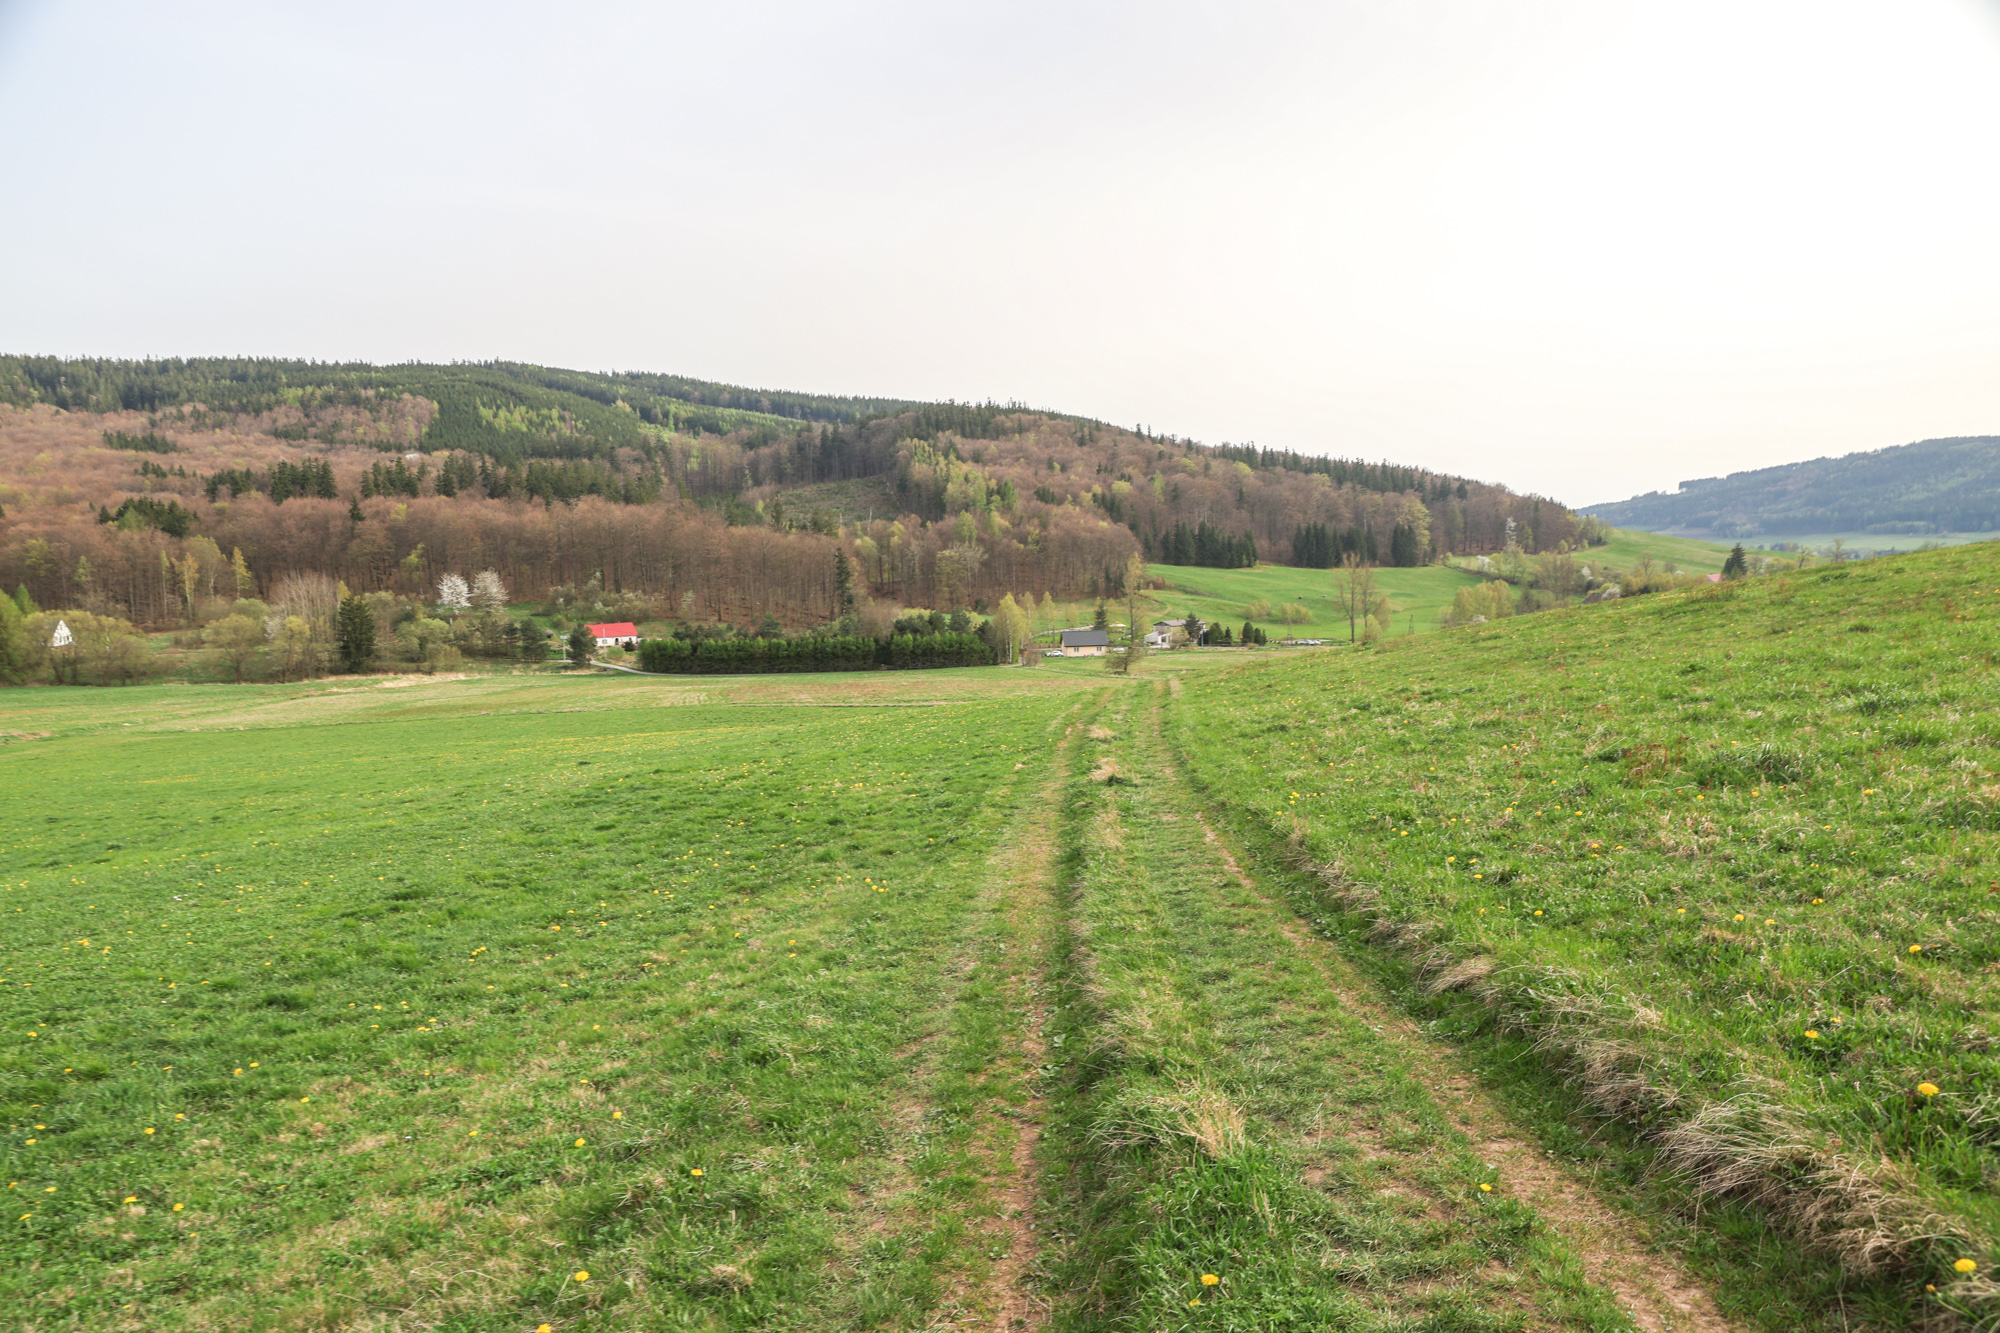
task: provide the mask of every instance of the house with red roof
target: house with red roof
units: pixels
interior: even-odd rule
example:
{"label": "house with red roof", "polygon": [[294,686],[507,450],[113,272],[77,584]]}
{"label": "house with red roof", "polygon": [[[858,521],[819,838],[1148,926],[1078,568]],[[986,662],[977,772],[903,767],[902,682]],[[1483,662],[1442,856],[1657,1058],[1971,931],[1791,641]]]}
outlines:
{"label": "house with red roof", "polygon": [[630,622],[613,622],[615,623],[592,624],[586,626],[587,631],[594,636],[597,647],[601,649],[616,646],[635,649],[640,640],[635,623]]}

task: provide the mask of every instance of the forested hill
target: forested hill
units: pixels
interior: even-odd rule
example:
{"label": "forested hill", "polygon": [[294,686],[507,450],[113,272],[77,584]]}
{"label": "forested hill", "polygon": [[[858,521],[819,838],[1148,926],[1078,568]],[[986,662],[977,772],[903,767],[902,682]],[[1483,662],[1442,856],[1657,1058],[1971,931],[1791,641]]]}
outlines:
{"label": "forested hill", "polygon": [[[832,614],[838,552],[846,552],[860,598],[947,609],[993,603],[1004,593],[1118,596],[1140,560],[1232,567],[1263,561],[1327,568],[1348,556],[1398,566],[1519,545],[1526,553],[1598,540],[1601,526],[1552,501],[1414,467],[1180,440],[1020,405],[937,403],[754,390],[663,375],[588,373],[509,363],[380,366],[258,360],[111,361],[0,357],[0,587],[26,586],[42,606],[99,605],[148,624],[191,614],[192,591],[310,571],[413,596],[445,574],[495,569],[523,597],[590,581],[649,600],[664,614],[733,619],[768,611],[795,625]],[[240,550],[248,575],[211,568]]]}
{"label": "forested hill", "polygon": [[1654,492],[1621,502],[1588,506],[1583,511],[1614,526],[1718,538],[1866,532],[1887,535],[2000,531],[2000,436],[1933,439],[1884,449],[1682,482],[1677,493]]}
{"label": "forested hill", "polygon": [[778,392],[644,372],[590,373],[503,362],[382,366],[253,358],[202,358],[141,361],[0,356],[0,402],[23,406],[38,403],[97,413],[199,408],[222,417],[260,416],[291,407],[306,421],[323,408],[409,394],[438,405],[420,447],[522,453],[524,423],[557,422],[574,439],[607,446],[636,443],[644,426],[721,434],[744,429],[794,427],[800,422],[845,423],[922,406],[912,401]]}

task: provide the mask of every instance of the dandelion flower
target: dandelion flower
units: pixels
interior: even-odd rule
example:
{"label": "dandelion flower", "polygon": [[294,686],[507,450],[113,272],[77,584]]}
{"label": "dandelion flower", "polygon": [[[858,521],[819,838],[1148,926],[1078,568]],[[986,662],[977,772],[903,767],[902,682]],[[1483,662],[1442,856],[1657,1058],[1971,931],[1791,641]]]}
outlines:
{"label": "dandelion flower", "polygon": [[308,1095],[308,1097],[301,1097],[300,1100],[301,1104],[309,1103],[311,1099]]}
{"label": "dandelion flower", "polygon": [[1540,909],[1536,909],[1533,914],[1538,917],[1542,916],[1545,913]]}
{"label": "dandelion flower", "polygon": [[142,1132],[147,1135],[152,1135],[156,1133],[156,1129],[149,1127]]}
{"label": "dandelion flower", "polygon": [[705,1176],[703,1169],[697,1167],[690,1170],[690,1175],[697,1178]]}
{"label": "dandelion flower", "polygon": [[473,1137],[478,1135],[479,1131],[475,1129],[468,1132],[468,1137]]}
{"label": "dandelion flower", "polygon": [[1803,1034],[1806,1038],[1815,1040],[1819,1038],[1820,1034],[1816,1030],[1808,1029]]}
{"label": "dandelion flower", "polygon": [[1744,914],[1739,913],[1734,915],[1733,920],[1739,922],[1745,920]]}
{"label": "dandelion flower", "polygon": [[536,1333],[553,1333],[552,1326],[546,1322],[537,1327]]}
{"label": "dandelion flower", "polygon": [[128,1204],[137,1202],[138,1200],[137,1196],[126,1196],[123,1201],[124,1203]]}
{"label": "dandelion flower", "polygon": [[1200,1279],[1203,1285],[1211,1287],[1217,1285],[1220,1280],[1219,1276],[1211,1273],[1203,1273]]}
{"label": "dandelion flower", "polygon": [[1913,955],[1922,952],[1923,946],[1919,944],[1914,944],[1909,947],[1908,952]]}
{"label": "dandelion flower", "polygon": [[1937,1085],[1929,1082],[1922,1082],[1917,1087],[1917,1091],[1922,1095],[1928,1098],[1937,1095],[1940,1090]]}
{"label": "dandelion flower", "polygon": [[615,1111],[611,1114],[613,1119],[622,1119],[622,1111]]}
{"label": "dandelion flower", "polygon": [[586,1145],[586,1138],[580,1137],[575,1140],[573,1147],[582,1147]]}
{"label": "dandelion flower", "polygon": [[1191,1299],[1189,1303],[1190,1307],[1199,1307],[1202,1303],[1199,1297],[1196,1297]]}
{"label": "dandelion flower", "polygon": [[31,1145],[35,1144],[38,1140],[34,1138],[26,1139],[26,1144]]}
{"label": "dandelion flower", "polygon": [[1976,1271],[1978,1266],[1977,1262],[1970,1258],[1961,1258],[1956,1260],[1953,1266],[1956,1271],[1963,1274],[1969,1274]]}
{"label": "dandelion flower", "polygon": [[172,1211],[177,1212],[182,1211],[185,1206],[183,1203],[175,1203],[172,1207]]}
{"label": "dandelion flower", "polygon": [[587,1270],[577,1270],[573,1276],[575,1281],[580,1282],[589,1281],[590,1275]]}

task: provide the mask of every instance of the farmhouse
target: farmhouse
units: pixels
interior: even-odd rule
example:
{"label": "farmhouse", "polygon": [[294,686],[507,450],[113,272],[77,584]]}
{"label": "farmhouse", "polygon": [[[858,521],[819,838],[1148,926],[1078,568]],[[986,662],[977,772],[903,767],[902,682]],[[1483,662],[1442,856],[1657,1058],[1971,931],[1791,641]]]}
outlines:
{"label": "farmhouse", "polygon": [[594,636],[597,648],[619,647],[636,648],[640,640],[635,624],[630,621],[587,625],[586,630]]}
{"label": "farmhouse", "polygon": [[1109,641],[1108,631],[1093,629],[1062,630],[1060,637],[1061,654],[1068,657],[1104,656],[1107,652]]}

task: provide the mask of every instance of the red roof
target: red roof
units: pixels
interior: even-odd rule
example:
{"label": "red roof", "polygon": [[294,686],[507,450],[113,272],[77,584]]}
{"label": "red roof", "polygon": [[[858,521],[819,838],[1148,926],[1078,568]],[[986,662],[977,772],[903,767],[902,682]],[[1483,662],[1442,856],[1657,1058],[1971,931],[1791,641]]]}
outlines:
{"label": "red roof", "polygon": [[636,625],[631,622],[619,622],[615,623],[593,624],[586,626],[587,630],[596,638],[628,638],[637,637]]}

